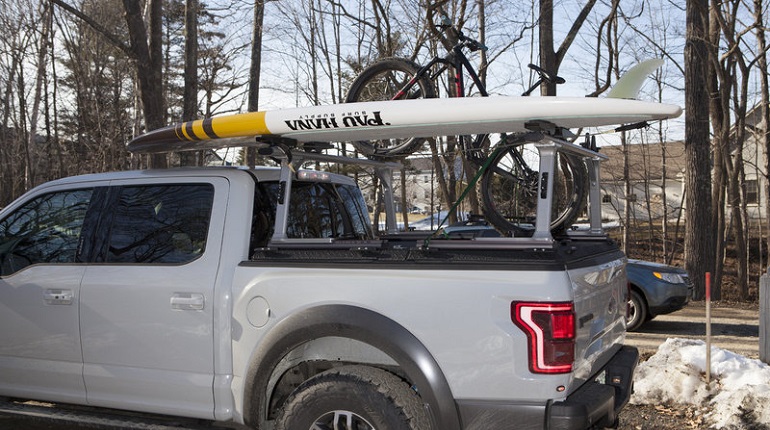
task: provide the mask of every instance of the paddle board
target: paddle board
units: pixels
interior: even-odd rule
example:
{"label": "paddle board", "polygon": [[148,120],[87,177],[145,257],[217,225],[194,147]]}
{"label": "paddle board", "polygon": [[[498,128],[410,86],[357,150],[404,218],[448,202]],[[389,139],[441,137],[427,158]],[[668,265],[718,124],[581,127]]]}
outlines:
{"label": "paddle board", "polygon": [[527,123],[534,121],[547,121],[564,128],[596,127],[659,120],[680,116],[682,109],[674,105],[613,98],[492,96],[486,97],[450,98],[364,102],[253,112],[221,116],[188,122],[155,130],[135,138],[127,145],[130,151],[138,153],[165,152],[219,148],[238,145],[240,138],[260,136],[278,136],[302,142],[316,141],[333,142],[431,136],[523,132],[527,131]]}

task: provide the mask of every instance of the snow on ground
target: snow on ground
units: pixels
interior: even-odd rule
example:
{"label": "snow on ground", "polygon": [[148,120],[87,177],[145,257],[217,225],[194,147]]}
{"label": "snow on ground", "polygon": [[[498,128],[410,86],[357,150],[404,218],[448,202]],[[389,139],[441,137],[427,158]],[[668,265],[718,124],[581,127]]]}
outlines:
{"label": "snow on ground", "polygon": [[631,403],[656,405],[664,403],[689,404],[701,408],[712,428],[725,428],[742,429],[750,423],[770,425],[770,366],[758,360],[752,359],[712,346],[711,351],[711,384],[707,386],[705,380],[706,358],[706,346],[705,341],[674,338],[670,338],[660,346],[656,354],[638,366],[635,377],[634,393],[631,399]]}

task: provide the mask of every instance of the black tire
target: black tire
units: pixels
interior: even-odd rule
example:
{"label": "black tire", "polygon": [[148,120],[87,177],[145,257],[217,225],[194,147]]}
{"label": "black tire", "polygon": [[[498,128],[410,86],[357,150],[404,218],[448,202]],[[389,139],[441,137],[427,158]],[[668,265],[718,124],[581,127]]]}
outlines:
{"label": "black tire", "polygon": [[301,384],[288,398],[276,417],[274,430],[299,430],[326,429],[353,430],[427,430],[431,428],[426,412],[418,395],[408,384],[393,374],[378,368],[354,365],[335,368],[319,374]]}
{"label": "black tire", "polygon": [[629,302],[629,313],[626,322],[627,326],[626,327],[627,331],[636,331],[642,324],[648,320],[648,313],[646,301],[637,291],[632,290]]}
{"label": "black tire", "polygon": [[[539,153],[532,143],[521,142],[505,145],[492,155],[493,159],[483,174],[481,180],[481,190],[485,216],[490,223],[505,236],[530,236],[534,233],[539,189],[538,181],[539,171]],[[585,164],[576,157],[561,153],[557,153],[550,225],[551,232],[555,235],[561,234],[575,222],[585,202],[587,186],[587,172]]]}
{"label": "black tire", "polygon": [[[346,103],[406,99],[433,98],[437,97],[435,88],[427,75],[421,76],[402,96],[397,96],[398,92],[406,87],[412,78],[416,76],[420,66],[410,60],[402,58],[386,58],[371,65],[362,71],[351,85],[346,98]],[[425,138],[408,138],[404,139],[389,139],[365,141],[355,141],[351,143],[364,155],[378,157],[389,157],[407,155],[413,152],[423,145]]]}

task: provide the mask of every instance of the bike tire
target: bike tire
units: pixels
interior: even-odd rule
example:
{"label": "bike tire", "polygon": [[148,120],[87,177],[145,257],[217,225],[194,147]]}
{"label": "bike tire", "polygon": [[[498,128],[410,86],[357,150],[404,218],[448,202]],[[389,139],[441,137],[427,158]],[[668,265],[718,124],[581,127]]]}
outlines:
{"label": "bike tire", "polygon": [[[433,98],[437,97],[435,88],[427,75],[421,76],[416,80],[415,84],[410,87],[403,96],[397,97],[398,92],[407,85],[420,69],[419,65],[409,59],[392,57],[383,59],[364,69],[353,82],[347,94],[346,103],[372,101],[378,101],[404,99]],[[368,157],[390,157],[408,155],[422,146],[427,138],[407,138],[403,139],[387,139],[360,141],[351,142],[355,148]]]}
{"label": "bike tire", "polygon": [[[532,143],[520,142],[511,144],[503,143],[504,147],[492,154],[494,158],[481,176],[481,191],[485,218],[504,236],[527,237],[534,233],[539,189],[539,153]],[[563,234],[575,221],[584,207],[587,189],[587,172],[585,164],[582,160],[574,156],[562,153],[557,153],[550,225],[551,232],[555,235]]]}

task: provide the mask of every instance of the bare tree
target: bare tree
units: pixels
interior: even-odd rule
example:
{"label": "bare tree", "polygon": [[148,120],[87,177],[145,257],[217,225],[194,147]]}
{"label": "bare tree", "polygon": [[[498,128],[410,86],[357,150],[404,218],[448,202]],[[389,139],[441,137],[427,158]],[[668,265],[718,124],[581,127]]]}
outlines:
{"label": "bare tree", "polygon": [[[127,167],[128,154],[125,149],[125,142],[130,138],[129,113],[133,104],[132,95],[134,83],[129,59],[81,20],[67,14],[57,16],[58,40],[63,45],[57,61],[64,67],[58,82],[63,93],[72,95],[73,103],[62,106],[59,113],[62,145],[66,159],[59,161],[66,165],[69,174],[98,171],[123,169]],[[98,20],[102,26],[116,33],[125,32],[125,24],[120,15],[122,7],[117,1],[84,3],[85,9],[90,16]],[[65,101],[71,97],[64,96]]]}
{"label": "bare tree", "polygon": [[[265,0],[255,0],[253,11],[253,17],[249,76],[247,110],[253,112],[259,110],[259,90],[261,79],[262,46],[265,5]],[[246,148],[246,165],[253,167],[256,163],[256,150],[253,148]]]}
{"label": "bare tree", "polygon": [[[561,64],[587,18],[596,3],[596,0],[590,0],[586,1],[583,7],[574,20],[564,39],[557,49],[555,45],[554,35],[553,0],[540,0],[539,35],[540,61],[540,66],[549,72],[554,74],[558,73]],[[552,83],[544,82],[541,88],[541,95],[556,95],[556,83]]]}
{"label": "bare tree", "polygon": [[[763,0],[754,0],[753,4],[754,8],[754,23],[757,41],[758,54],[758,62],[761,97],[760,107],[761,111],[761,123],[764,125],[760,136],[759,143],[763,149],[765,161],[764,169],[765,175],[765,196],[766,226],[770,227],[770,175],[770,142],[770,89],[768,83],[768,73],[767,52],[768,48],[765,36],[765,30]],[[766,249],[770,250],[770,235],[768,233]]]}
{"label": "bare tree", "polygon": [[[165,126],[165,101],[163,95],[162,20],[162,0],[148,0],[149,26],[145,23],[142,5],[140,0],[123,0],[124,11],[129,34],[130,43],[127,45],[119,36],[112,33],[92,18],[62,0],[48,0],[82,20],[133,59],[137,72],[137,76],[145,126],[148,131]],[[166,167],[168,163],[165,155],[152,155],[151,160],[153,167]]]}
{"label": "bare tree", "polygon": [[3,185],[0,189],[0,206],[5,204],[25,191],[26,175],[29,161],[26,155],[29,142],[24,130],[26,110],[24,102],[25,84],[25,59],[32,49],[33,33],[29,31],[32,27],[28,24],[32,18],[29,12],[36,10],[32,1],[5,5],[0,11],[0,29],[5,37],[0,38],[0,48],[4,53],[0,79],[2,83],[2,120],[0,124],[0,176]]}
{"label": "bare tree", "polygon": [[687,113],[685,121],[685,148],[687,164],[685,183],[687,192],[686,201],[685,267],[692,276],[696,287],[695,292],[696,298],[703,298],[705,289],[704,278],[706,272],[713,272],[715,239],[713,233],[710,214],[711,208],[711,183],[710,170],[708,93],[705,91],[709,69],[708,28],[708,0],[686,0],[687,28],[685,54],[685,109]]}
{"label": "bare tree", "polygon": [[[187,121],[195,119],[198,113],[198,22],[199,3],[198,0],[186,0],[185,9],[185,24],[184,75],[183,107],[182,120]],[[184,152],[180,154],[180,162],[183,166],[196,164],[196,153]]]}
{"label": "bare tree", "polygon": [[43,94],[43,84],[47,77],[47,66],[48,50],[51,42],[50,37],[52,25],[52,15],[50,5],[44,4],[41,18],[42,24],[42,28],[38,50],[37,66],[32,107],[30,118],[30,129],[27,147],[27,174],[25,174],[25,188],[29,189],[35,182],[33,166],[29,148],[33,147],[37,138],[37,127],[40,110],[40,106]]}
{"label": "bare tree", "polygon": [[[754,25],[763,26],[755,22],[744,28],[739,17],[744,11],[744,2],[736,0],[720,2],[712,0],[711,17],[712,67],[715,75],[712,86],[716,89],[712,98],[712,125],[715,137],[715,169],[722,168],[726,177],[724,184],[730,216],[725,218],[731,228],[725,230],[724,243],[728,242],[726,234],[729,234],[735,244],[734,251],[737,261],[737,280],[739,297],[744,300],[748,295],[750,226],[745,193],[744,146],[747,136],[747,115],[749,99],[749,87],[753,68],[762,58],[761,54],[749,59],[748,44],[743,40],[744,36],[750,34]],[[720,254],[717,263],[717,282],[721,277],[724,255]],[[715,185],[719,186],[723,183],[715,179]],[[721,200],[713,204],[723,204]],[[720,225],[720,234],[724,228]]]}

